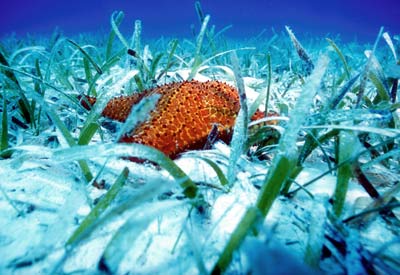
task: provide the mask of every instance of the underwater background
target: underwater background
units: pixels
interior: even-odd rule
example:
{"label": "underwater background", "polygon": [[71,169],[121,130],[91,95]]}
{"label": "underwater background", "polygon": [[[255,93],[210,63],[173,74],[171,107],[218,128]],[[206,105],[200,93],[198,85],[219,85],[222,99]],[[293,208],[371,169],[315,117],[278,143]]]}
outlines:
{"label": "underwater background", "polygon": [[[340,33],[340,38],[346,42],[356,40],[363,43],[373,43],[382,25],[386,31],[396,34],[400,29],[400,10],[398,0],[347,0],[325,1],[316,0],[300,1],[278,0],[258,0],[236,1],[221,0],[213,1],[201,1],[204,13],[212,15],[212,22],[218,31],[229,25],[233,26],[226,31],[225,35],[233,38],[248,38],[256,36],[263,32],[267,35],[274,31],[281,32],[286,24],[295,29],[298,36],[309,34],[313,36],[335,35]],[[198,20],[194,5],[195,1],[164,0],[152,1],[104,1],[83,1],[79,0],[61,1],[44,0],[32,1],[17,0],[13,1],[3,1],[1,5],[2,13],[0,20],[0,38],[13,33],[19,36],[27,34],[50,34],[58,27],[66,35],[89,33],[108,32],[110,28],[109,19],[112,12],[119,9],[125,13],[125,19],[121,29],[128,33],[132,33],[134,21],[138,19],[142,21],[144,38],[175,37],[193,37],[193,26],[198,29]]]}

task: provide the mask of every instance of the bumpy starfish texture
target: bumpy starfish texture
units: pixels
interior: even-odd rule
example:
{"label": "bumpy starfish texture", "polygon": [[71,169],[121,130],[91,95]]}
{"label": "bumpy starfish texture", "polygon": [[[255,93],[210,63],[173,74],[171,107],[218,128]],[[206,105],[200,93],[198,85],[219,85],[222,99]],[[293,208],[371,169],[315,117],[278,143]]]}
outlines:
{"label": "bumpy starfish texture", "polygon": [[[149,119],[139,125],[130,133],[122,137],[119,142],[144,144],[156,148],[172,158],[185,151],[195,149],[202,149],[206,143],[211,130],[216,126],[218,130],[218,137],[226,142],[230,140],[234,123],[240,108],[240,103],[238,93],[236,89],[224,83],[216,81],[201,82],[192,80],[183,82],[167,84],[130,96],[123,96],[111,99],[101,114],[106,117],[123,122],[127,119],[133,105],[139,102],[142,98],[157,93],[161,95],[154,110],[150,114]],[[86,101],[81,100],[83,106],[89,110],[89,104],[94,104],[97,99],[87,96]],[[252,118],[258,118],[262,114],[259,110]]]}

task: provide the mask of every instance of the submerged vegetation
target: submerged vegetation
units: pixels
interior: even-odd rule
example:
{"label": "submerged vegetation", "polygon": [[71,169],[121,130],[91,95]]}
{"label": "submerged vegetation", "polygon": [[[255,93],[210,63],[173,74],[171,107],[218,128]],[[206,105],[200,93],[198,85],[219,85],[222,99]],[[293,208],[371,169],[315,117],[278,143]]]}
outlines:
{"label": "submerged vegetation", "polygon": [[[1,125],[0,132],[0,173],[5,181],[0,184],[1,209],[10,209],[1,214],[1,221],[9,225],[0,237],[1,270],[18,272],[75,273],[98,270],[111,274],[143,274],[161,270],[171,273],[200,274],[257,274],[267,268],[272,274],[282,268],[273,258],[285,257],[287,271],[293,269],[329,271],[329,273],[394,274],[400,270],[399,174],[400,170],[398,80],[400,76],[400,40],[381,30],[374,45],[342,44],[339,38],[322,39],[310,38],[300,41],[289,27],[267,39],[262,36],[246,41],[230,41],[210,25],[210,16],[204,14],[196,3],[201,29],[194,39],[182,40],[162,38],[155,41],[142,41],[141,21],[136,21],[132,39],[126,39],[119,29],[124,13],[116,11],[111,17],[111,30],[108,37],[79,36],[68,38],[56,31],[50,39],[32,37],[22,40],[10,36],[0,44]],[[162,84],[189,79],[225,81],[237,87],[242,102],[230,146],[217,142],[210,149],[188,152],[175,162],[153,148],[138,144],[117,144],[115,138],[133,125],[117,125],[101,118],[101,112],[111,97],[139,92]],[[131,111],[136,123],[149,112],[156,99],[151,99]],[[78,97],[82,95],[97,96],[97,103],[89,112],[79,104]],[[248,123],[257,108],[280,115]],[[32,228],[39,236],[12,235],[18,224]],[[149,161],[135,164],[121,157],[133,157]],[[15,252],[5,256],[5,251],[15,248]],[[275,120],[275,124],[265,124],[265,120]],[[373,231],[385,235],[375,237]],[[286,259],[287,254],[295,257]]]}

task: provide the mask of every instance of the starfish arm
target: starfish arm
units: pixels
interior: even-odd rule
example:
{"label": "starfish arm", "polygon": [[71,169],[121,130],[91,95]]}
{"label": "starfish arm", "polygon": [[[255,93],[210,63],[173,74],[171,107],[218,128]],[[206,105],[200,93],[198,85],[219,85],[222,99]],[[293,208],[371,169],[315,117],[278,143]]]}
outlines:
{"label": "starfish arm", "polygon": [[122,96],[115,98],[111,99],[107,104],[102,113],[103,116],[108,118],[122,122],[124,122],[128,117],[130,113],[133,106],[137,103],[143,98],[144,94],[134,94],[130,96]]}
{"label": "starfish arm", "polygon": [[[142,99],[145,94],[145,92],[142,94],[134,94],[130,96],[122,96],[114,98],[109,101],[106,106],[102,112],[102,116],[115,120],[122,122],[126,120],[129,115],[133,105],[137,103]],[[85,96],[79,96],[78,99],[83,107],[88,110],[91,110],[92,106],[96,103],[97,99],[95,97]]]}

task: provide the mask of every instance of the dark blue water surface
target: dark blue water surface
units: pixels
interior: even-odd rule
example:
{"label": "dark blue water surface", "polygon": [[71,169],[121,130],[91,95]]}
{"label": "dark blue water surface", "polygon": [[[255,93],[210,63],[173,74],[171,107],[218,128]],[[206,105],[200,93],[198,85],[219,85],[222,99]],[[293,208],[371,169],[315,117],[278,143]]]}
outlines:
{"label": "dark blue water surface", "polygon": [[[265,36],[271,35],[272,31],[281,32],[285,25],[289,25],[298,36],[309,34],[317,36],[340,34],[343,41],[351,41],[355,39],[361,42],[373,42],[381,26],[392,35],[400,33],[400,0],[333,0],[329,1],[321,0],[296,1],[282,0],[249,0],[239,1],[217,0],[205,0],[201,2],[204,12],[211,15],[210,25],[215,25],[217,31],[228,25],[233,25],[224,35],[234,38],[251,38],[265,30]],[[82,0],[13,0],[9,1],[1,0],[0,37],[4,37],[12,33],[23,36],[28,33],[46,35],[52,33],[57,26],[66,35],[73,35],[82,33],[108,31],[110,27],[110,16],[114,10],[121,10],[126,14],[121,29],[127,34],[131,34],[135,19],[142,19],[143,31],[143,36],[149,38],[156,38],[161,36],[174,37],[192,37],[191,24],[198,30],[199,22],[194,6],[195,1],[183,0],[145,0],[139,1],[117,0],[113,1],[99,0],[86,1]]]}

